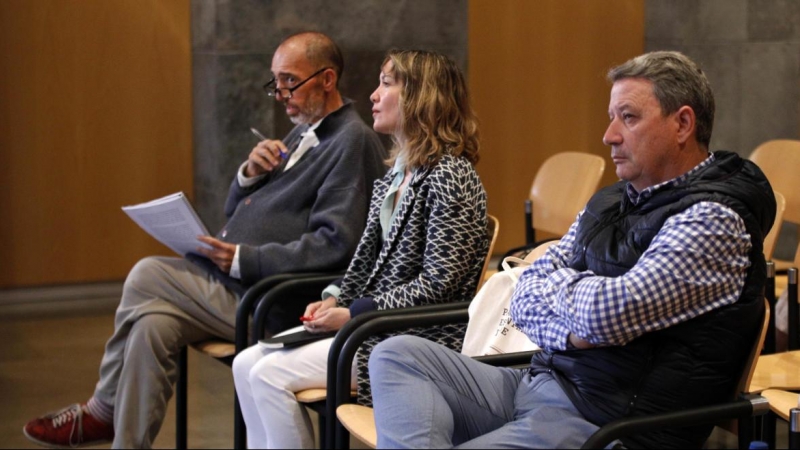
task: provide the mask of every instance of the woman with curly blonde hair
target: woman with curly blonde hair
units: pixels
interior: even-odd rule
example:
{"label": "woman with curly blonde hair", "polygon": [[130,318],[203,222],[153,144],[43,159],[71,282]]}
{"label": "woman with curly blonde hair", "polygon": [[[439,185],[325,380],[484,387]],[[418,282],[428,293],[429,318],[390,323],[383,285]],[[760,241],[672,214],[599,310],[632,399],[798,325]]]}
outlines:
{"label": "woman with curly blonde hair", "polygon": [[[378,87],[370,97],[375,131],[392,136],[395,145],[387,162],[391,169],[381,180],[376,181],[365,231],[344,278],[325,289],[320,300],[307,305],[302,326],[310,333],[329,333],[337,331],[351,318],[368,311],[469,300],[474,295],[488,247],[485,190],[473,166],[478,160],[479,143],[477,121],[471,107],[463,74],[452,60],[438,53],[412,50],[389,51],[381,67]],[[254,346],[237,355],[233,365],[234,379],[247,430],[250,448],[311,448],[314,444],[311,424],[306,409],[296,401],[294,391],[326,387],[327,355],[333,338],[328,337],[297,348],[277,350]],[[366,361],[378,338],[371,338],[360,348],[353,369],[361,403],[370,403]],[[433,339],[459,350],[464,328],[450,327],[446,329],[413,328],[404,333]]]}
{"label": "woman with curly blonde hair", "polygon": [[477,120],[470,103],[465,80],[462,73],[451,59],[437,53],[409,50],[394,50],[389,52],[382,65],[388,70],[387,75],[407,85],[400,95],[399,103],[400,119],[398,132],[391,133],[397,147],[393,153],[393,158],[401,148],[407,152],[407,160],[411,165],[423,166],[438,162],[446,152],[454,156],[463,156],[474,165],[479,161],[479,134]]}

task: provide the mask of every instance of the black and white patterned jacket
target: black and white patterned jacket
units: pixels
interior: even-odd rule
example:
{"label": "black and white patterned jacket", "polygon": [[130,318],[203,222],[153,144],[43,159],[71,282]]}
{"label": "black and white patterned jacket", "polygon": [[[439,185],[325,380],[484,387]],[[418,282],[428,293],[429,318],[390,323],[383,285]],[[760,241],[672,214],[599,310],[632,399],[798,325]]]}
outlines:
{"label": "black and white patterned jacket", "polygon": [[[488,248],[486,204],[486,193],[476,171],[465,158],[445,155],[436,166],[416,171],[408,185],[393,221],[386,242],[381,246],[380,208],[392,180],[391,172],[375,183],[366,228],[341,285],[340,306],[349,306],[355,298],[372,297],[378,310],[469,300],[473,298]],[[416,328],[397,333],[380,335],[367,340],[357,354],[359,389],[359,403],[370,404],[367,364],[368,355],[377,343],[393,334],[411,334],[423,337],[460,351],[466,325],[453,325],[434,329]]]}

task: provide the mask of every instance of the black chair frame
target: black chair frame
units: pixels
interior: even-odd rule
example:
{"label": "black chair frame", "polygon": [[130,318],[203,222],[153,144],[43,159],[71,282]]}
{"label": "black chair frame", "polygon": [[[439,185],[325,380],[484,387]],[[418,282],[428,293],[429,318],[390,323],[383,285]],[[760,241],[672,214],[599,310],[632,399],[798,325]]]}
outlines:
{"label": "black chair frame", "polygon": [[[218,360],[230,366],[236,354],[250,346],[256,344],[261,337],[274,334],[299,324],[298,319],[307,306],[301,300],[315,300],[323,289],[331,282],[343,276],[343,272],[309,272],[307,273],[289,273],[276,275],[265,278],[250,287],[240,301],[236,311],[235,346],[235,354]],[[178,379],[176,385],[176,449],[187,449],[188,406],[187,408],[188,390],[187,364],[188,360],[188,347],[183,347],[178,356]],[[234,448],[241,449],[246,448],[246,431],[237,396],[234,394]],[[269,314],[275,307],[285,307],[279,319]],[[251,316],[253,320],[251,333],[250,328]]]}
{"label": "black chair frame", "polygon": [[414,326],[429,326],[441,323],[465,323],[468,319],[467,308],[470,302],[455,302],[444,304],[430,305],[369,312],[358,316],[348,321],[335,337],[328,355],[327,396],[323,406],[326,433],[322,442],[321,448],[349,448],[349,433],[336,419],[336,407],[352,401],[350,388],[352,380],[350,368],[360,345],[369,337],[378,333],[404,329]]}
{"label": "black chair frame", "polygon": [[[421,307],[395,310],[393,315],[370,313],[362,315],[351,321],[349,329],[340,331],[329,354],[328,386],[335,386],[334,391],[328,390],[328,425],[333,442],[326,441],[324,448],[349,449],[350,434],[336,419],[335,408],[350,401],[351,370],[352,362],[359,347],[368,337],[380,333],[399,330],[414,326],[431,326],[439,324],[459,323],[468,321],[467,302],[459,307],[455,303],[448,308],[423,310],[430,307]],[[719,404],[673,412],[620,419],[601,427],[581,448],[602,448],[620,437],[665,428],[675,428],[720,422],[729,419],[738,419],[738,430],[739,448],[746,449],[753,438],[764,439],[774,444],[774,420],[769,413],[769,402],[761,395],[741,395],[739,399]],[[534,352],[515,353],[477,357],[474,359],[496,366],[517,366],[529,363]]]}

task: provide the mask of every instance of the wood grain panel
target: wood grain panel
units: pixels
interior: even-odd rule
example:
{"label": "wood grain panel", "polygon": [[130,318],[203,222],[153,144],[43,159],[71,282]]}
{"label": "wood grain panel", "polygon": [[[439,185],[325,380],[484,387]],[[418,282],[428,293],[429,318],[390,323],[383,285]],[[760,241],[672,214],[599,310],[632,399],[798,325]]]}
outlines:
{"label": "wood grain panel", "polygon": [[50,0],[3,0],[0,4],[0,179],[3,187],[0,191],[0,245],[3,263],[0,272],[0,288],[116,280],[124,278],[133,263],[144,255],[170,252],[153,241],[123,214],[119,207],[181,190],[192,194],[190,0],[90,0],[72,1]]}
{"label": "wood grain panel", "polygon": [[608,161],[602,186],[616,181],[608,149],[601,142],[608,120],[607,112],[610,86],[605,80],[605,73],[610,68],[644,51],[644,2],[640,0],[612,0],[600,2],[577,0],[471,0],[469,15],[469,81],[475,107],[481,120],[482,156],[478,169],[489,195],[489,212],[499,218],[502,230],[496,248],[498,255],[510,248],[524,243],[523,204],[535,173],[546,157],[561,151],[583,151],[603,156]]}

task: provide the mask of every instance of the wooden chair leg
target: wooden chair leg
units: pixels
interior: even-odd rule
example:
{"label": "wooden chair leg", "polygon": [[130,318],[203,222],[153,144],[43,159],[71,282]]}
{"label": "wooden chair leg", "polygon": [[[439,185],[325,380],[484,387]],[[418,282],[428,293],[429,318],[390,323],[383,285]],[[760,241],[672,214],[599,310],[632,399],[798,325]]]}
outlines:
{"label": "wooden chair leg", "polygon": [[188,357],[188,347],[184,346],[178,354],[178,379],[176,383],[176,449],[187,449],[187,410],[188,408],[187,401],[188,385],[187,387]]}

